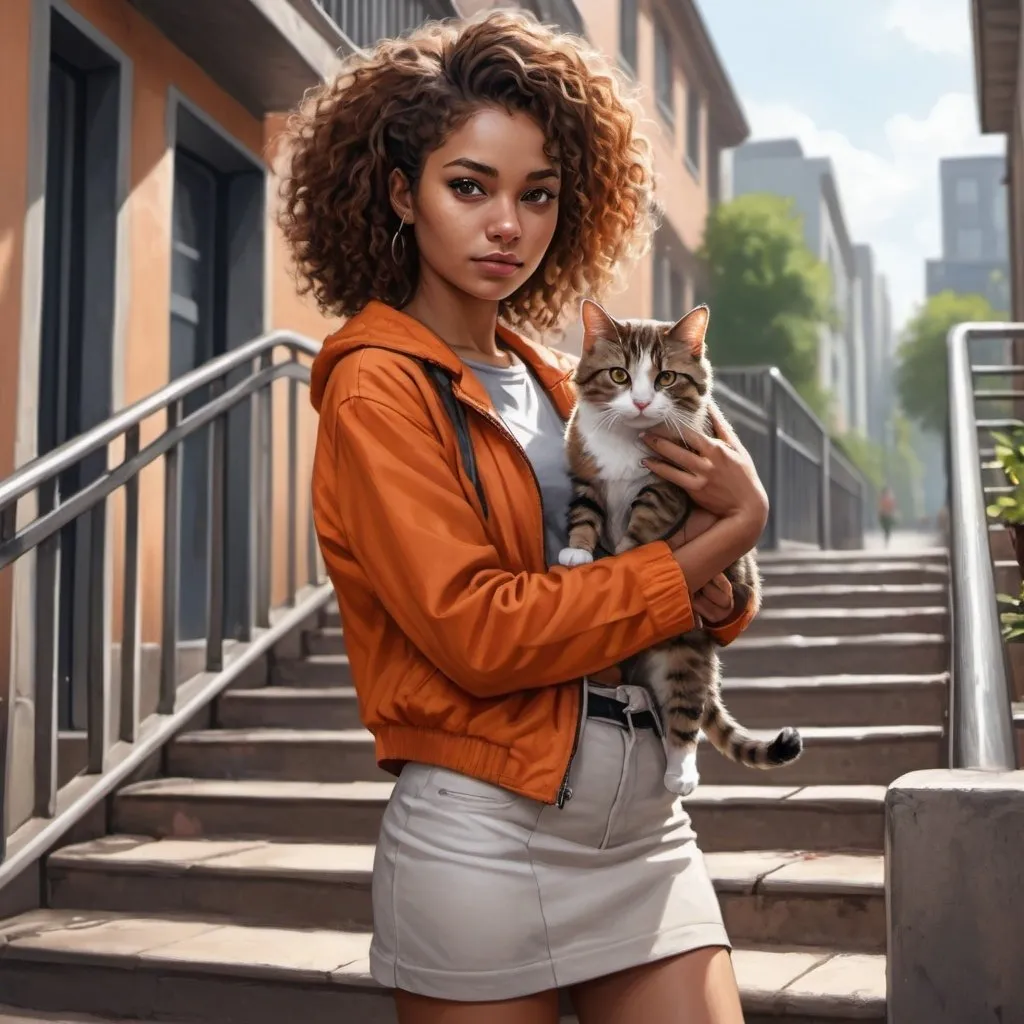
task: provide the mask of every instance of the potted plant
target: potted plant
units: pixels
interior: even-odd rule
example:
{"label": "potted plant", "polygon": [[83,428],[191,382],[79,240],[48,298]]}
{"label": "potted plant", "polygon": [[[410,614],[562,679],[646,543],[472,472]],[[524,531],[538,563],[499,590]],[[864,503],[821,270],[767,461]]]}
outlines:
{"label": "potted plant", "polygon": [[996,432],[992,434],[995,444],[994,455],[1011,486],[1010,493],[998,495],[987,508],[988,515],[1003,522],[1008,530],[1018,565],[1024,572],[1024,428],[1016,428],[1011,434]]}

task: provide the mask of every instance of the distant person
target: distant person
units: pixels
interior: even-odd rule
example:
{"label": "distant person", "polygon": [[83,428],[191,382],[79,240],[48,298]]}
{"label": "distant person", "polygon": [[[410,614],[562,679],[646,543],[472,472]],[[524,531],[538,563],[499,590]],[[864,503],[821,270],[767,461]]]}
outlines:
{"label": "distant person", "polygon": [[883,533],[885,546],[888,547],[896,519],[897,506],[895,497],[891,488],[887,485],[883,489],[879,498],[878,509],[879,522]]}

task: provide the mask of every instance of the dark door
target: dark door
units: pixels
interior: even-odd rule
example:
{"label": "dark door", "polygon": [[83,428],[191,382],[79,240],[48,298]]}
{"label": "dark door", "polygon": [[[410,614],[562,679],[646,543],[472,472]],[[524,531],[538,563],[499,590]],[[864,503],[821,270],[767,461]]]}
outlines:
{"label": "dark door", "polygon": [[[176,151],[173,220],[170,375],[173,379],[193,370],[224,350],[223,314],[217,297],[223,292],[223,251],[219,228],[221,217],[221,183],[217,172],[181,148]],[[185,440],[181,450],[181,533],[179,605],[179,638],[185,641],[205,637],[208,600],[208,509],[210,489],[209,429],[204,429]],[[183,416],[197,409],[209,397],[205,391],[193,393],[184,403]]]}
{"label": "dark door", "polygon": [[[39,403],[37,425],[39,454],[45,454],[82,431],[84,237],[85,149],[85,75],[54,57],[50,65],[44,246],[43,301],[40,353]],[[76,594],[76,581],[84,584],[85,574],[77,570],[76,561],[86,550],[86,545],[75,541],[82,524],[71,523],[61,532],[60,547],[56,666],[58,685],[59,720],[62,728],[84,728],[84,700],[84,649],[76,650],[75,638],[85,639],[86,628],[75,629],[76,617],[84,628],[83,593]],[[41,512],[77,491],[90,467],[78,465],[40,495]]]}

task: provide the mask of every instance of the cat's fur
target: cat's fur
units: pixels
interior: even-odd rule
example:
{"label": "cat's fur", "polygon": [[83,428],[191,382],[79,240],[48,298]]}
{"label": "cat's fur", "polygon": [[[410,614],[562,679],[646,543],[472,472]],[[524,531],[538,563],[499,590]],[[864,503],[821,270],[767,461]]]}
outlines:
{"label": "cat's fur", "polygon": [[[569,541],[558,560],[569,567],[591,561],[598,545],[617,553],[647,542],[667,538],[684,524],[695,504],[685,491],[650,472],[639,461],[651,451],[638,439],[641,431],[667,428],[678,437],[680,425],[714,436],[708,416],[713,372],[704,350],[709,308],[701,305],[673,324],[647,320],[615,320],[594,301],[583,302],[584,345],[576,376],[578,402],[567,429],[566,441],[575,494],[569,510]],[[787,727],[768,743],[754,738],[730,716],[721,699],[719,661],[714,640],[704,628],[697,628],[642,652],[630,668],[628,682],[644,685],[653,695],[661,713],[666,739],[666,788],[686,796],[693,792],[699,780],[695,758],[700,729],[721,753],[739,763],[763,769],[786,764],[798,758],[803,746],[798,731]],[[755,559],[751,552],[726,570],[737,606],[745,601],[759,607],[762,589]],[[641,412],[637,403],[648,403]]]}

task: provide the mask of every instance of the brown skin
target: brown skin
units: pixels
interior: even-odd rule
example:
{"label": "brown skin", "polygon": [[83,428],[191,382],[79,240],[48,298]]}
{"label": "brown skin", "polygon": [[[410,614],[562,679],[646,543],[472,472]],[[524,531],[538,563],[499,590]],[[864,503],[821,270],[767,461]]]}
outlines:
{"label": "brown skin", "polygon": [[[544,152],[545,134],[529,116],[484,106],[428,157],[415,191],[399,170],[391,175],[391,203],[415,236],[421,259],[418,287],[404,309],[446,341],[456,351],[503,366],[508,359],[495,343],[499,301],[523,285],[540,264],[558,225],[558,169]],[[656,472],[683,471],[686,489],[703,490],[700,502],[710,513],[695,516],[673,541],[675,555],[694,593],[694,606],[709,622],[722,621],[732,608],[732,592],[718,580],[723,570],[757,542],[767,503],[748,456],[733,435],[725,443],[709,441],[698,463],[680,445],[658,446]],[[572,994],[581,1024],[627,1024],[657,1020],[663,1024],[742,1024],[739,1000],[728,952],[714,946],[576,986]],[[554,991],[500,1003],[466,1004],[396,993],[400,1024],[558,1024],[558,998]],[[496,275],[477,261],[495,251],[513,255],[522,265],[510,276]],[[493,175],[452,162],[468,160],[495,170]]]}

